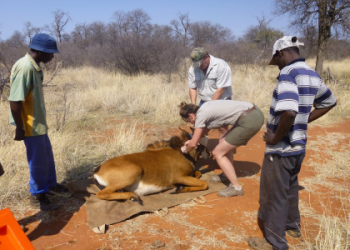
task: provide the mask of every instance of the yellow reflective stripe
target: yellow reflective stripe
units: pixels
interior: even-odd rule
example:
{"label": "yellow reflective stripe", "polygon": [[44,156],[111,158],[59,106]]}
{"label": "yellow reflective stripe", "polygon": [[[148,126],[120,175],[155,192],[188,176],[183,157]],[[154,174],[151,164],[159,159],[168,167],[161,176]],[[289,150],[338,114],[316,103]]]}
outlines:
{"label": "yellow reflective stripe", "polygon": [[[23,102],[22,103],[22,110],[21,114],[25,132],[25,136],[33,136],[33,130],[34,110],[34,105],[33,90],[33,86],[31,86],[29,92],[25,98],[25,101]],[[25,105],[23,105],[24,104],[25,102]]]}
{"label": "yellow reflective stripe", "polygon": [[30,61],[34,67],[37,71],[41,71],[41,69],[37,64],[32,57],[27,54],[26,55],[26,56]]}

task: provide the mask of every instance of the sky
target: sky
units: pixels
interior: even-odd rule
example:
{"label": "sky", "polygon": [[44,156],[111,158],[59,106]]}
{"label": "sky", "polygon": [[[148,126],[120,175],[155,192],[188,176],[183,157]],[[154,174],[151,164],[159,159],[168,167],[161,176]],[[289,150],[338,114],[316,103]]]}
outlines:
{"label": "sky", "polygon": [[66,25],[65,32],[69,33],[74,30],[75,25],[84,23],[89,24],[96,21],[100,21],[106,24],[113,21],[113,13],[116,11],[122,11],[126,12],[138,9],[142,9],[150,16],[152,24],[165,25],[170,25],[171,20],[177,19],[178,15],[188,13],[191,22],[202,21],[209,21],[213,24],[219,24],[231,30],[235,37],[240,37],[246,32],[249,27],[254,26],[258,24],[257,18],[262,18],[263,14],[268,20],[272,19],[269,25],[273,28],[279,29],[286,35],[292,35],[288,33],[288,16],[276,17],[272,16],[274,0],[218,0],[214,1],[204,0],[54,0],[0,0],[0,40],[7,40],[16,30],[22,32],[24,28],[24,23],[29,21],[35,27],[42,27],[50,24],[53,20],[53,16],[52,12],[59,9],[65,12],[68,12],[72,20]]}

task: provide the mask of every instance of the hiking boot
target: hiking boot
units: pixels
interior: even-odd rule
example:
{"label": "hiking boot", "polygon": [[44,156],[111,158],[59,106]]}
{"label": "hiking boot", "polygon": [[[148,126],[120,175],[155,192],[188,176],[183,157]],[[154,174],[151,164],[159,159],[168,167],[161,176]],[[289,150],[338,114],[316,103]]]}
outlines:
{"label": "hiking boot", "polygon": [[302,236],[302,234],[300,230],[286,230],[286,233],[290,236],[294,238],[298,238]]}
{"label": "hiking boot", "polygon": [[251,248],[255,250],[273,250],[273,248],[271,244],[269,244],[265,238],[251,237],[248,239],[248,243]]}
{"label": "hiking boot", "polygon": [[69,192],[68,188],[64,185],[60,184],[57,184],[57,185],[53,187],[49,187],[49,192],[56,193],[65,193]]}
{"label": "hiking boot", "polygon": [[44,193],[40,194],[32,195],[30,197],[30,205],[34,208],[40,209],[42,211],[50,211],[55,210],[59,207],[58,206],[57,204],[53,204],[46,198],[46,194]]}
{"label": "hiking boot", "polygon": [[237,190],[231,182],[229,186],[228,186],[224,189],[217,192],[217,195],[221,197],[225,197],[238,196],[242,196],[244,194],[243,187],[243,185],[241,189],[242,190]]}
{"label": "hiking boot", "polygon": [[224,182],[226,181],[227,183],[228,179],[224,173],[223,173],[219,175],[213,175],[210,177],[210,181],[215,182]]}

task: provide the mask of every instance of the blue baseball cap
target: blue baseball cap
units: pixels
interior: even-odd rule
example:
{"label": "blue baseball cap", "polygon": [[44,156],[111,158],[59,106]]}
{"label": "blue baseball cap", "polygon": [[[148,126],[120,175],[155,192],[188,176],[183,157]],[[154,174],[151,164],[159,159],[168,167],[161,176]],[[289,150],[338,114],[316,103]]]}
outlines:
{"label": "blue baseball cap", "polygon": [[44,33],[38,33],[40,34],[35,34],[30,45],[28,47],[35,50],[40,51],[47,53],[59,53],[55,39],[49,35]]}

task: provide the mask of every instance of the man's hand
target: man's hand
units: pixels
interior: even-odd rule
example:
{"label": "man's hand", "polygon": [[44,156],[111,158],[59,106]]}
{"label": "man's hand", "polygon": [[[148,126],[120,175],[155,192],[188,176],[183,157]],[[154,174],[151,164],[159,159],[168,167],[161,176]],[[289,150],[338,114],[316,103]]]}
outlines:
{"label": "man's hand", "polygon": [[271,129],[267,129],[267,130],[264,135],[263,138],[263,140],[267,142],[269,144],[276,144],[279,143],[274,141],[275,137],[275,135]]}
{"label": "man's hand", "polygon": [[21,128],[16,128],[15,133],[15,135],[14,140],[17,141],[21,141],[25,139],[25,131]]}

